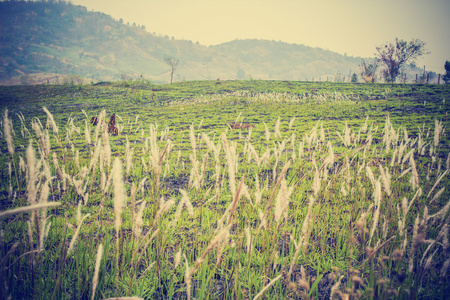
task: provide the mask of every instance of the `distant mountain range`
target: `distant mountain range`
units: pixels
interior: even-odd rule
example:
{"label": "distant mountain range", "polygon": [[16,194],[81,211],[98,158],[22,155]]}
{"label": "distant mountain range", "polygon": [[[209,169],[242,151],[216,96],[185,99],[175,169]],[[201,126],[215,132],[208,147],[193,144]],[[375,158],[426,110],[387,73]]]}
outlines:
{"label": "distant mountain range", "polygon": [[73,5],[63,2],[44,2],[4,1],[0,4],[0,82],[4,84],[31,82],[61,82],[67,74],[77,75],[89,81],[129,79],[141,78],[150,80],[155,83],[166,83],[170,81],[170,68],[165,59],[171,57],[180,60],[174,75],[174,81],[193,80],[238,79],[307,80],[329,79],[333,81],[336,75],[347,81],[352,73],[360,74],[359,66],[361,58],[349,57],[325,50],[296,44],[263,40],[237,40],[209,47],[185,40],[179,40],[150,33],[142,26],[126,24],[103,13],[88,11],[86,7]]}

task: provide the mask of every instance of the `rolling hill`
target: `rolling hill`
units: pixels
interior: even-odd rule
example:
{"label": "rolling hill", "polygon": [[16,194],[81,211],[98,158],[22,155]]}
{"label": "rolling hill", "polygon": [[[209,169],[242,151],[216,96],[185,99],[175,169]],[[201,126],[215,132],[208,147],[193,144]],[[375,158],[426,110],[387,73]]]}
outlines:
{"label": "rolling hill", "polygon": [[78,75],[90,81],[109,80],[117,80],[121,78],[145,78],[157,83],[167,83],[170,79],[170,68],[163,60],[168,57],[174,57],[180,60],[174,80],[243,79],[311,80],[315,78],[332,78],[339,73],[348,78],[350,72],[359,73],[360,58],[349,57],[325,50],[302,45],[263,40],[236,40],[209,47],[185,40],[179,40],[151,33],[142,26],[124,23],[100,12],[88,11],[86,7],[78,6],[63,2],[39,2],[5,1],[0,3],[0,81],[4,84],[18,83],[19,79],[37,82],[59,82],[68,74]]}

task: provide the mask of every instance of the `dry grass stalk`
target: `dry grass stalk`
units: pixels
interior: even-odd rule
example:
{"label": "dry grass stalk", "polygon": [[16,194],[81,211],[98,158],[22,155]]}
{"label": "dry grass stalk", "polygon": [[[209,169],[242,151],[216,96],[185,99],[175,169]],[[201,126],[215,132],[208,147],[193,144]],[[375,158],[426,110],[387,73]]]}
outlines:
{"label": "dry grass stalk", "polygon": [[125,201],[125,190],[122,175],[122,165],[120,159],[116,157],[114,161],[112,172],[114,188],[114,202],[115,220],[116,242],[116,279],[118,279],[119,273],[119,267],[118,269],[119,263],[119,231],[122,223],[122,219],[121,215],[123,206]]}
{"label": "dry grass stalk", "polygon": [[174,258],[174,268],[175,270],[178,266],[180,262],[181,258],[181,247],[180,247]]}
{"label": "dry grass stalk", "polygon": [[441,134],[442,133],[444,128],[443,129],[442,121],[440,121],[436,119],[435,122],[435,126],[434,143],[434,147],[438,147],[439,143],[439,139]]}
{"label": "dry grass stalk", "polygon": [[450,169],[448,169],[440,176],[439,176],[429,193],[427,197],[427,199],[429,198],[436,187],[439,183],[448,173]]}
{"label": "dry grass stalk", "polygon": [[440,276],[441,278],[445,278],[447,273],[448,268],[450,264],[450,259],[447,259],[444,263],[441,269]]}
{"label": "dry grass stalk", "polygon": [[45,208],[57,206],[61,205],[61,202],[48,202],[44,203],[41,203],[28,206],[25,206],[0,212],[0,219],[7,216],[18,214],[30,211],[34,211]]}
{"label": "dry grass stalk", "polygon": [[94,300],[95,296],[95,294],[98,282],[100,266],[101,261],[103,253],[103,247],[101,243],[98,248],[97,254],[95,267],[94,272],[94,276],[92,282],[92,295],[91,299]]}
{"label": "dry grass stalk", "polygon": [[312,196],[310,196],[310,199],[308,207],[308,211],[303,224],[301,232],[302,232],[302,235],[299,246],[301,248],[303,248],[303,251],[306,252],[309,242],[309,238],[311,230],[312,212],[312,208],[315,201],[315,198]]}
{"label": "dry grass stalk", "polygon": [[[171,199],[167,200],[169,201],[164,201],[164,198],[161,198],[160,205],[160,207],[154,218],[153,226],[154,224],[155,226],[160,217],[172,207],[175,203],[175,201]],[[185,194],[182,193],[183,197],[184,197],[188,198],[184,200],[187,207],[192,216],[193,216],[193,207],[186,192],[183,189],[183,191]]]}
{"label": "dry grass stalk", "polygon": [[413,241],[409,256],[410,257],[409,264],[409,271],[410,273],[413,271],[414,265],[413,266],[414,261],[415,251],[416,249],[419,244],[418,242],[419,236],[418,230],[419,226],[419,222],[420,220],[418,215],[417,217],[414,224],[413,231]]}
{"label": "dry grass stalk", "polygon": [[200,176],[198,171],[198,167],[199,163],[195,158],[194,155],[190,154],[189,156],[191,160],[192,166],[192,167],[189,180],[189,184],[190,188],[192,185],[192,183],[196,190],[199,190],[200,188]]}
{"label": "dry grass stalk", "polygon": [[12,156],[14,153],[14,148],[12,136],[11,131],[12,122],[8,119],[8,111],[6,108],[4,114],[4,119],[3,124],[5,137],[7,144],[8,151]]}
{"label": "dry grass stalk", "polygon": [[296,119],[295,115],[293,118],[292,117],[289,123],[289,130],[291,130],[295,121],[295,117]]}
{"label": "dry grass stalk", "polygon": [[[261,221],[266,219],[267,214],[274,198],[275,193],[279,186],[286,173],[290,166],[290,161],[288,161],[283,168],[273,189],[271,195],[267,204],[265,208],[264,213],[260,217]],[[263,225],[263,223],[262,221],[259,228],[261,229]]]}
{"label": "dry grass stalk", "polygon": [[268,289],[279,280],[282,276],[283,275],[279,275],[267,284],[253,299],[254,300],[255,300],[261,297],[267,289]]}
{"label": "dry grass stalk", "polygon": [[125,156],[126,164],[126,174],[128,175],[133,165],[132,160],[133,155],[134,153],[134,149],[132,148],[130,148],[130,144],[128,138],[128,136],[126,136],[126,152]]}
{"label": "dry grass stalk", "polygon": [[50,123],[52,126],[54,134],[56,134],[58,137],[58,128],[54,120],[53,116],[50,112],[46,107],[43,107],[43,109],[47,115],[49,120],[50,120]]}
{"label": "dry grass stalk", "polygon": [[226,137],[227,136],[223,133],[221,136],[226,156],[227,163],[228,167],[228,172],[230,189],[232,196],[233,200],[234,199],[236,194],[236,171],[237,167],[236,150],[233,146],[228,144]]}
{"label": "dry grass stalk", "polygon": [[37,187],[36,187],[38,176],[39,168],[39,164],[40,163],[36,164],[36,157],[34,149],[32,146],[31,141],[26,151],[27,163],[28,176],[27,177],[27,186],[28,202],[31,206],[32,205],[36,204],[37,191]]}
{"label": "dry grass stalk", "polygon": [[200,258],[198,258],[193,268],[189,270],[185,279],[186,282],[190,282],[192,277],[192,276],[199,267],[204,261],[209,252],[216,246],[226,237],[229,236],[226,234],[228,234],[230,226],[226,226],[228,227],[221,229],[216,236],[212,239],[211,240],[209,244]]}
{"label": "dry grass stalk", "polygon": [[375,183],[374,198],[376,209],[374,214],[372,227],[370,233],[369,241],[368,245],[370,245],[373,235],[378,226],[379,216],[380,216],[381,198],[381,184],[379,180],[378,179]]}
{"label": "dry grass stalk", "polygon": [[189,136],[191,144],[191,145],[193,152],[193,156],[194,160],[198,159],[196,157],[196,140],[194,132],[194,128],[191,124],[190,129]]}
{"label": "dry grass stalk", "polygon": [[388,169],[386,167],[386,172],[380,163],[379,167],[383,184],[385,188],[385,191],[388,196],[391,196],[391,176]]}
{"label": "dry grass stalk", "polygon": [[143,300],[145,299],[140,297],[134,296],[130,296],[132,297],[122,297],[106,298],[101,300]]}
{"label": "dry grass stalk", "polygon": [[77,213],[77,228],[73,236],[68,249],[67,255],[68,255],[73,251],[75,243],[76,243],[79,232],[79,231],[81,228],[81,226],[85,218],[89,217],[90,215],[89,213],[81,217],[81,201],[80,201],[78,206]]}
{"label": "dry grass stalk", "polygon": [[251,255],[252,249],[252,240],[251,231],[249,227],[247,227],[245,228],[246,238],[246,248],[248,255],[248,265],[250,262]]}
{"label": "dry grass stalk", "polygon": [[264,123],[265,131],[265,137],[267,143],[268,141],[269,143],[271,134],[266,123]]}
{"label": "dry grass stalk", "polygon": [[219,228],[221,228],[222,224],[227,216],[228,215],[227,226],[231,224],[234,212],[235,212],[237,205],[237,203],[241,193],[242,188],[243,190],[244,175],[243,175],[239,184],[238,189],[235,196],[234,196],[233,200],[227,208],[225,212],[223,213],[222,217],[218,220]]}
{"label": "dry grass stalk", "polygon": [[[423,262],[429,250],[433,248],[439,241],[440,240],[447,234],[448,230],[448,225],[446,224],[444,224],[438,234],[438,235],[435,240],[427,240],[423,242],[429,242],[430,244],[427,248],[423,254],[422,258],[420,262],[420,265],[423,265]],[[433,253],[429,259],[434,255]]]}
{"label": "dry grass stalk", "polygon": [[371,182],[374,188],[375,188],[375,178],[371,168],[368,166],[366,166],[366,172],[367,176]]}
{"label": "dry grass stalk", "polygon": [[287,279],[288,281],[292,280],[290,279],[292,274],[294,265],[296,261],[301,249],[302,249],[303,237],[301,237],[299,243],[297,244],[294,239],[294,241],[296,248],[296,250],[294,254],[291,262],[289,271],[288,272]]}
{"label": "dry grass stalk", "polygon": [[136,240],[140,237],[142,231],[143,219],[143,214],[146,206],[146,202],[143,202],[140,206],[137,214],[136,217],[133,228],[133,233]]}
{"label": "dry grass stalk", "polygon": [[321,183],[320,177],[319,170],[316,164],[315,165],[314,163],[316,170],[313,181],[313,185],[312,187],[314,192],[314,196],[317,197],[319,195]]}
{"label": "dry grass stalk", "polygon": [[42,125],[40,123],[38,118],[37,121],[35,119],[32,123],[32,127],[35,131],[37,136],[38,136],[40,144],[40,146],[39,150],[43,152],[46,157],[48,154],[45,140],[44,135],[41,129],[42,129]]}
{"label": "dry grass stalk", "polygon": [[332,300],[335,295],[338,295],[339,290],[338,290],[342,279],[344,278],[343,274],[333,286],[331,290],[330,300]]}
{"label": "dry grass stalk", "polygon": [[419,187],[419,177],[416,166],[415,161],[413,155],[411,155],[410,158],[410,164],[412,169],[413,179],[413,189],[415,189]]}
{"label": "dry grass stalk", "polygon": [[193,206],[189,198],[189,196],[187,192],[185,190],[181,189],[180,188],[180,192],[182,195],[182,200],[184,203],[189,213],[193,218],[194,215]]}
{"label": "dry grass stalk", "polygon": [[85,122],[85,139],[87,144],[90,145],[91,143],[90,127],[88,127],[88,123],[86,119]]}
{"label": "dry grass stalk", "polygon": [[283,178],[281,182],[281,186],[275,202],[275,218],[276,222],[280,222],[281,220],[282,214],[285,213],[285,217],[287,218],[287,214],[289,203],[289,199],[292,194],[294,187],[292,186],[288,188],[287,185],[285,178]]}
{"label": "dry grass stalk", "polygon": [[190,274],[190,270],[189,266],[188,261],[185,255],[184,254],[185,262],[185,277],[184,275],[186,285],[187,299],[190,300],[191,288],[191,279],[189,275]]}
{"label": "dry grass stalk", "polygon": [[182,189],[179,190],[182,195],[182,197],[177,207],[173,221],[172,221],[170,226],[173,228],[175,228],[177,224],[179,217],[180,217],[183,206],[186,205],[187,209],[191,216],[195,215],[194,214],[192,205],[190,201],[189,202],[189,197],[186,191]]}
{"label": "dry grass stalk", "polygon": [[274,134],[275,138],[279,137],[280,139],[281,137],[280,127],[281,121],[279,116],[278,118],[275,125],[275,130]]}
{"label": "dry grass stalk", "polygon": [[444,221],[444,217],[446,216],[448,211],[449,211],[450,207],[450,201],[448,201],[446,205],[440,210],[436,213],[428,217],[429,219],[438,218],[442,218],[442,221]]}
{"label": "dry grass stalk", "polygon": [[[5,263],[6,263],[7,258],[15,251],[19,244],[19,242],[15,242],[11,247],[1,260],[0,263],[0,267],[3,268]],[[3,230],[2,232],[2,238],[3,236]],[[3,247],[3,241],[1,246]]]}
{"label": "dry grass stalk", "polygon": [[[136,186],[135,182],[133,182],[130,194],[131,200],[131,207],[132,219],[132,223],[135,224],[136,222],[136,216],[135,218],[136,210],[136,196],[135,198],[136,190]],[[133,231],[134,233],[134,230]]]}
{"label": "dry grass stalk", "polygon": [[[151,230],[148,231],[146,235],[142,238],[140,243],[136,249],[132,256],[132,259],[130,264],[131,266],[135,266],[139,265],[141,259],[143,254],[149,246],[152,241],[156,236],[159,232],[159,229],[156,229],[151,236],[150,236]],[[144,242],[148,237],[148,241],[147,241],[144,246]],[[136,260],[136,264],[134,264],[134,262],[136,257],[138,257]],[[141,250],[138,256],[135,256],[138,254],[139,250]]]}
{"label": "dry grass stalk", "polygon": [[[403,161],[400,160],[401,157],[399,157],[399,163],[403,164],[410,159],[413,154],[415,150],[416,149],[414,149],[410,150],[403,158]],[[402,150],[406,148],[406,144],[404,148],[401,148],[400,146],[400,150]]]}
{"label": "dry grass stalk", "polygon": [[445,187],[442,188],[442,189],[438,191],[431,201],[428,203],[430,204],[439,198],[444,191],[445,189]]}
{"label": "dry grass stalk", "polygon": [[156,263],[156,261],[155,261],[147,267],[141,274],[138,278],[137,281],[138,281],[152,268]]}
{"label": "dry grass stalk", "polygon": [[115,158],[113,167],[112,172],[113,176],[114,192],[114,203],[115,217],[115,221],[116,237],[118,235],[122,221],[121,216],[125,198],[125,190],[122,175],[122,164],[119,158]]}

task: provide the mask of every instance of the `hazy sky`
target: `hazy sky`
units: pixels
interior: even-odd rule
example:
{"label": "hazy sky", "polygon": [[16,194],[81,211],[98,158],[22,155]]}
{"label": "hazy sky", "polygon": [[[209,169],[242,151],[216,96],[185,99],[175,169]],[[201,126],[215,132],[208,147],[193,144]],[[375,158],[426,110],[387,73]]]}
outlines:
{"label": "hazy sky", "polygon": [[73,4],[85,5],[89,10],[101,11],[117,19],[121,18],[126,22],[144,25],[149,32],[192,41],[205,45],[213,45],[237,39],[246,39],[251,38],[272,40],[323,48],[343,54],[373,58],[376,46],[392,41],[397,37],[406,40],[417,38],[425,42],[430,53],[417,61],[418,66],[426,65],[427,70],[443,73],[445,60],[450,60],[450,0],[267,0],[109,0],[71,0]]}

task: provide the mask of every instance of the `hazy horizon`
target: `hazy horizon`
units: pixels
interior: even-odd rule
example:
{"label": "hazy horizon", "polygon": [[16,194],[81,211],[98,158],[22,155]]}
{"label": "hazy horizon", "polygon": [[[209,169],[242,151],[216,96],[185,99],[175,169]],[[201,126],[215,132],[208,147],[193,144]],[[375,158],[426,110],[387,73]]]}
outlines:
{"label": "hazy horizon", "polygon": [[238,39],[259,39],[272,40],[318,47],[342,54],[358,57],[374,57],[377,46],[394,41],[396,37],[409,41],[416,38],[425,42],[430,53],[417,60],[417,65],[439,73],[444,73],[444,62],[450,58],[447,54],[450,47],[450,40],[446,31],[450,26],[450,1],[440,0],[423,1],[419,0],[382,0],[369,2],[349,0],[336,1],[332,0],[305,1],[293,0],[248,0],[244,1],[234,0],[223,1],[211,0],[171,0],[169,5],[163,0],[136,0],[122,1],[100,0],[72,0],[71,3],[85,6],[90,10],[100,11],[131,24],[144,25],[147,31],[180,39],[189,40],[208,46],[215,45]]}

